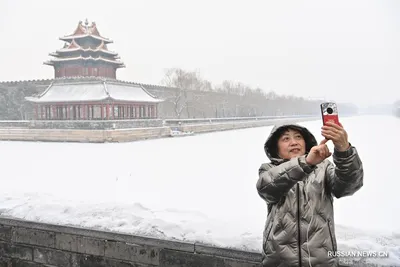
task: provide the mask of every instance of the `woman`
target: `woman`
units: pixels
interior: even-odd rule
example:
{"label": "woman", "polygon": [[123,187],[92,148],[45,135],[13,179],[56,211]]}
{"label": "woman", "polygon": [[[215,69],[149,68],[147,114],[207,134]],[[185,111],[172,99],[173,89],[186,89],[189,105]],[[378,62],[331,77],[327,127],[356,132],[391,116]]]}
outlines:
{"label": "woman", "polygon": [[[363,184],[363,170],[362,163],[355,148],[348,141],[348,136],[342,125],[330,123],[322,127],[322,135],[326,138],[318,145],[315,138],[306,128],[296,125],[283,125],[274,127],[264,146],[265,151],[271,162],[260,165],[257,187],[258,193],[268,206],[268,214],[263,237],[263,266],[325,266],[334,267],[340,265],[333,252],[337,250],[333,210],[333,196],[337,198],[351,195],[360,189]],[[332,155],[326,144],[329,139],[334,143],[333,163],[326,159]]]}

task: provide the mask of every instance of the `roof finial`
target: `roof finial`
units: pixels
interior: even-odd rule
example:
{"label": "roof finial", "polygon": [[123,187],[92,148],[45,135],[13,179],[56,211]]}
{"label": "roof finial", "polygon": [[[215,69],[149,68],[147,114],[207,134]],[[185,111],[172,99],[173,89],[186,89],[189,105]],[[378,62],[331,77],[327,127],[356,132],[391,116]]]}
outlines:
{"label": "roof finial", "polygon": [[85,21],[85,26],[88,26],[89,23],[87,17]]}

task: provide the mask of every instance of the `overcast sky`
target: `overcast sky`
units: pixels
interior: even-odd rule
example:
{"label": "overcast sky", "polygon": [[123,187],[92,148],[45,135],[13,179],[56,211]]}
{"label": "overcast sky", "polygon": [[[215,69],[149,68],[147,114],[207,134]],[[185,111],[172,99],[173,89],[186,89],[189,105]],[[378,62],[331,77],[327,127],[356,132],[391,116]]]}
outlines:
{"label": "overcast sky", "polygon": [[66,1],[50,0],[0,0],[0,81],[53,78],[53,68],[42,63],[51,58],[48,54],[62,47],[64,43],[57,38],[72,33],[80,20],[95,21],[101,34],[113,40],[108,49],[119,53],[127,68],[117,71],[117,79],[158,85],[163,78],[165,69],[174,67],[189,70],[198,70],[203,77],[216,85],[225,80],[239,81],[252,87],[259,87],[267,91],[273,90],[279,94],[292,94],[300,96],[350,102],[365,105],[375,103],[391,103],[400,98],[400,1],[375,0],[293,1],[259,1],[205,0],[197,1],[151,0],[137,1],[70,0]]}

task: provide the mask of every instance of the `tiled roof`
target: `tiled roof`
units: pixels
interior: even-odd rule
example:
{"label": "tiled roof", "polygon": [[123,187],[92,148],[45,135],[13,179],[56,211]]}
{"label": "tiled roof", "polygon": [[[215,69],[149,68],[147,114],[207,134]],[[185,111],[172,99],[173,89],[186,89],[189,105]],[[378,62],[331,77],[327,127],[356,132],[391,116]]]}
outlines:
{"label": "tiled roof", "polygon": [[100,56],[95,58],[90,56],[86,57],[84,57],[80,55],[80,56],[75,57],[55,58],[52,59],[48,61],[44,62],[44,64],[48,65],[52,65],[57,62],[64,62],[80,60],[96,62],[99,61],[107,62],[113,64],[114,64],[120,67],[125,67],[125,65],[122,61],[115,59],[111,59],[105,58]]}
{"label": "tiled roof", "polygon": [[68,35],[60,38],[62,40],[68,41],[81,38],[90,37],[97,39],[104,42],[105,43],[112,43],[112,40],[109,39],[101,36],[97,28],[97,26],[95,22],[93,22],[89,27],[89,23],[86,19],[85,24],[86,25],[83,25],[81,20],[78,24],[78,25],[73,34]]}
{"label": "tiled roof", "polygon": [[53,83],[38,97],[26,97],[26,100],[37,103],[84,102],[102,101],[107,99],[111,100],[131,102],[137,102],[156,103],[164,101],[156,98],[152,95],[140,85],[131,84],[127,84],[115,81],[108,81],[94,80],[96,81],[82,82],[57,83],[57,81]]}

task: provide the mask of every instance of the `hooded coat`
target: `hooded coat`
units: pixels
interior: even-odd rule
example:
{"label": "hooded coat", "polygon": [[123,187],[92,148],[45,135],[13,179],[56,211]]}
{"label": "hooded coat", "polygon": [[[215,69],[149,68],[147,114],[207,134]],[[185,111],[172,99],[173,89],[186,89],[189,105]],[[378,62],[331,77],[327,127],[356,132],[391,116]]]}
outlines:
{"label": "hooded coat", "polygon": [[[334,220],[333,197],[339,198],[352,195],[363,186],[363,170],[362,163],[355,147],[351,145],[349,149],[343,152],[335,150],[332,156],[334,164],[327,159],[315,166],[308,165],[305,159],[311,148],[317,144],[315,137],[305,128],[295,124],[274,126],[265,144],[264,150],[271,162],[262,164],[259,170],[259,178],[256,185],[259,196],[267,203],[268,213],[263,236],[263,258],[262,265],[270,267],[279,266],[305,266],[320,267],[325,266],[334,267],[339,266],[339,261],[333,252],[337,251]],[[305,140],[306,146],[306,154],[286,161],[277,156],[277,145],[280,135],[289,128],[299,131]]]}

